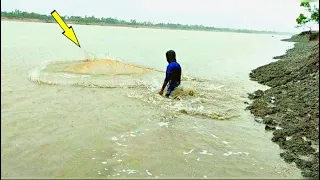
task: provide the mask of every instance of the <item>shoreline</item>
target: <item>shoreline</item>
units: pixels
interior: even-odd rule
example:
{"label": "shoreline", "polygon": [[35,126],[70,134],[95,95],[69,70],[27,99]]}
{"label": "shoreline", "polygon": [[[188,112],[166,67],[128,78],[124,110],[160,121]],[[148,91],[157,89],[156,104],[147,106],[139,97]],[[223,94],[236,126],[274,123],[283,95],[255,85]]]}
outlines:
{"label": "shoreline", "polygon": [[[210,32],[217,32],[232,33],[236,33],[255,34],[259,34],[278,35],[292,35],[292,33],[272,32],[263,32],[265,31],[257,32],[254,31],[250,32],[246,32],[234,30],[228,30],[230,31],[224,30],[215,30],[195,29],[189,29],[175,28],[171,28],[152,26],[132,25],[119,24],[99,23],[80,23],[72,21],[66,21],[67,24],[87,25],[94,26],[98,26],[117,27],[136,28],[158,29],[169,30],[174,30],[191,31]],[[53,20],[54,21],[47,21],[38,19],[28,18],[17,18],[1,17],[1,21],[5,21],[22,22],[26,22],[45,23],[57,23]]]}
{"label": "shoreline", "polygon": [[258,90],[249,95],[249,99],[253,102],[246,108],[255,116],[255,120],[259,123],[265,123],[265,131],[273,131],[273,137],[271,140],[279,145],[283,152],[279,155],[288,163],[295,163],[297,167],[301,169],[303,177],[319,177],[319,97],[319,32],[314,32],[311,34],[300,33],[302,34],[292,36],[292,38],[283,41],[295,42],[294,47],[290,49],[283,55],[274,57],[277,61],[264,65],[253,70],[250,74],[251,80],[256,81],[261,84],[271,87],[264,91]]}

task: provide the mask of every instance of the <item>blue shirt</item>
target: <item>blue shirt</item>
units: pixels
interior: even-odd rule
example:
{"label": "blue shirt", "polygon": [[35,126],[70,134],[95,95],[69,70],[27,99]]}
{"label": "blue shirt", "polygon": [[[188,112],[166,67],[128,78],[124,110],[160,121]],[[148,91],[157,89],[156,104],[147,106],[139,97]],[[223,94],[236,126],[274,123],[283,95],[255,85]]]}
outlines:
{"label": "blue shirt", "polygon": [[171,84],[180,84],[181,80],[181,66],[176,62],[171,62],[167,67],[165,80],[163,81],[168,82]]}

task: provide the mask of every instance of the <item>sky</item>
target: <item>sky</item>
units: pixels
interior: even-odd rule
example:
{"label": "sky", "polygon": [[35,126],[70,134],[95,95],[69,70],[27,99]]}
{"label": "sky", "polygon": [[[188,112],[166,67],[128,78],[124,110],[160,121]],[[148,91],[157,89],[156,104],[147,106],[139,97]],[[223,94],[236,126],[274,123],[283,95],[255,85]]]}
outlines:
{"label": "sky", "polygon": [[[138,21],[149,21],[154,23],[158,23],[162,22],[167,23],[194,24],[224,28],[248,29],[277,31],[288,32],[295,32],[302,31],[295,28],[296,23],[295,19],[301,14],[306,12],[299,6],[300,0],[1,0],[1,11],[11,11],[17,9],[25,11],[51,15],[50,14],[54,9],[62,16],[66,15],[71,16],[73,15],[103,17],[115,17],[124,20],[136,19]],[[312,28],[319,29],[319,27],[314,25]],[[315,5],[319,6],[319,2]]]}

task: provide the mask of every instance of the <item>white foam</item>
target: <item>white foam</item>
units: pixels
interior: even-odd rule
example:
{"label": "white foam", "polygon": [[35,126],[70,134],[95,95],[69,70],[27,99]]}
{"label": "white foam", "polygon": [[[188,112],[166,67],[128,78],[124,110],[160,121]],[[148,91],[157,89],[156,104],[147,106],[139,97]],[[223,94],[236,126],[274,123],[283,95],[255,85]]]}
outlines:
{"label": "white foam", "polygon": [[214,137],[214,138],[218,138],[218,137],[212,134],[210,135]]}
{"label": "white foam", "polygon": [[222,143],[227,144],[229,143],[226,141],[222,141]]}
{"label": "white foam", "polygon": [[113,136],[112,139],[113,141],[117,141],[118,140],[117,137]]}
{"label": "white foam", "polygon": [[228,156],[232,155],[232,152],[230,151],[228,152],[223,154],[224,156]]}
{"label": "white foam", "polygon": [[208,153],[208,151],[206,150],[201,150],[203,151],[199,153],[205,155],[214,155],[212,153]]}
{"label": "white foam", "polygon": [[147,169],[146,172],[148,176],[152,176],[152,172],[151,174]]}
{"label": "white foam", "polygon": [[224,156],[237,155],[246,154],[247,155],[250,153],[242,152],[236,152],[228,151],[228,152],[223,154]]}
{"label": "white foam", "polygon": [[162,126],[160,127],[164,126],[168,127],[169,123],[170,122],[159,122],[159,124],[158,122],[159,126]]}
{"label": "white foam", "polygon": [[242,152],[235,152],[237,153],[232,153],[235,155],[242,154]]}
{"label": "white foam", "polygon": [[136,172],[136,170],[130,169],[127,170],[128,174],[135,174]]}
{"label": "white foam", "polygon": [[[219,111],[219,105],[217,105],[216,100],[212,97],[216,97],[216,93],[212,93],[212,88],[209,93],[206,87],[212,83],[207,81],[197,82],[192,82],[184,82],[184,85],[187,84],[186,86],[196,87],[200,89],[195,90],[197,93],[193,96],[189,96],[187,92],[189,90],[184,90],[184,87],[180,87],[174,94],[174,97],[178,96],[181,97],[179,101],[171,98],[164,98],[156,93],[155,91],[158,91],[159,86],[155,86],[156,90],[147,86],[149,90],[141,92],[141,90],[131,89],[132,91],[126,93],[128,97],[135,98],[148,103],[153,104],[164,109],[177,112],[181,112],[190,115],[202,116],[208,118],[214,119],[223,120],[229,119],[235,116],[235,115],[230,114],[231,110],[227,110],[227,112],[215,112],[212,110],[217,110],[217,106]],[[226,91],[220,96],[225,96]],[[218,87],[222,88],[223,86]],[[180,89],[182,90],[180,93]]]}
{"label": "white foam", "polygon": [[191,150],[188,152],[183,152],[183,154],[186,154],[184,155],[192,153],[194,150],[193,148],[192,150]]}

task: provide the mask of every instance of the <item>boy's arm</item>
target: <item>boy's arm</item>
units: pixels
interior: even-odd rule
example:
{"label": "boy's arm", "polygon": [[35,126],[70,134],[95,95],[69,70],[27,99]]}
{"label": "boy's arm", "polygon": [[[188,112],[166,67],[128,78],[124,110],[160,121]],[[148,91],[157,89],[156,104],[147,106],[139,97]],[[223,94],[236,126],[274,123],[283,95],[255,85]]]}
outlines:
{"label": "boy's arm", "polygon": [[166,72],[166,76],[161,89],[159,93],[161,95],[162,95],[164,90],[170,79],[170,77],[172,73],[172,71],[170,67],[168,65]]}
{"label": "boy's arm", "polygon": [[164,81],[164,82],[161,89],[159,93],[161,95],[163,95],[163,92],[168,82]]}

